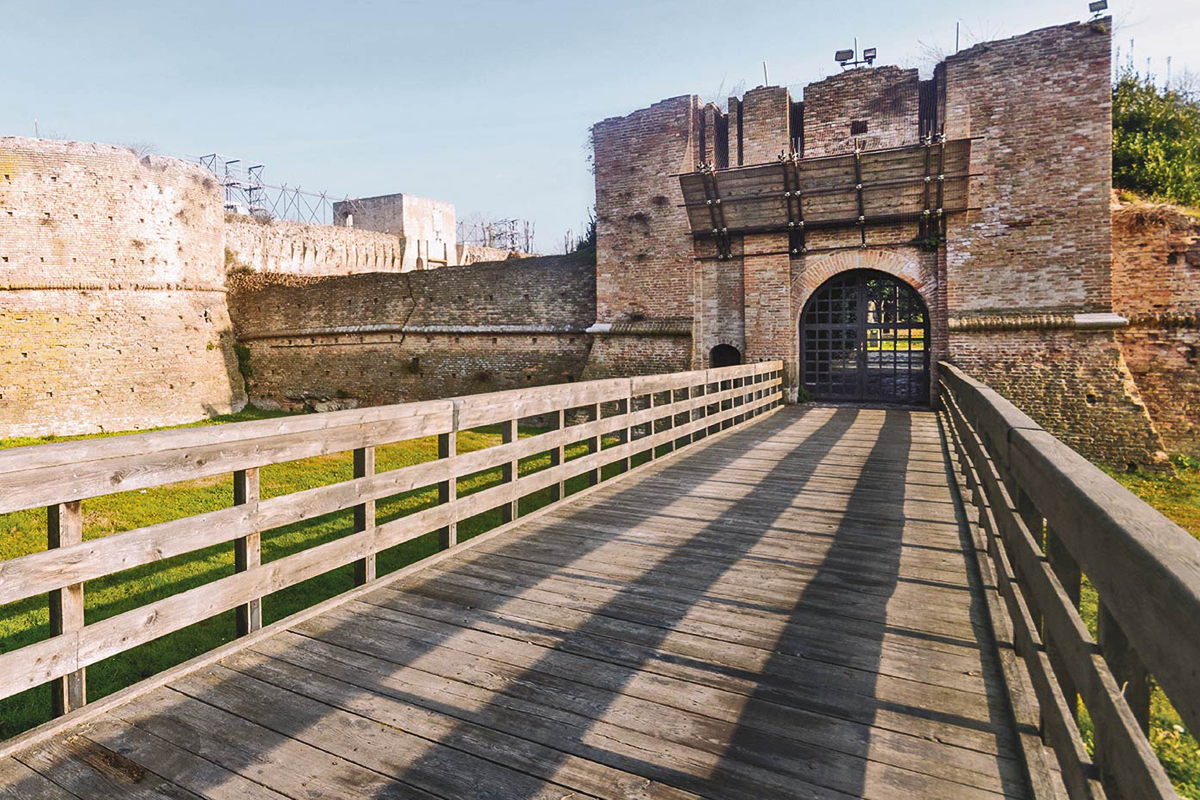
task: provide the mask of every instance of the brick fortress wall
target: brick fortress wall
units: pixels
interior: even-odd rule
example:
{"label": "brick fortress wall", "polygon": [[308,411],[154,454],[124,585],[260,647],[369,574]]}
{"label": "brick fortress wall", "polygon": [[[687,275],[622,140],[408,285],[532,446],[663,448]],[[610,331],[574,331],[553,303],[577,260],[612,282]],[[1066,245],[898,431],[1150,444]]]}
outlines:
{"label": "brick fortress wall", "polygon": [[677,175],[694,169],[700,152],[701,108],[695,95],[668,99],[624,117],[605,120],[593,126],[597,210],[596,339],[585,373],[588,379],[635,373],[645,374],[686,369],[692,364],[693,271],[689,231]]}
{"label": "brick fortress wall", "polygon": [[971,137],[971,211],[949,217],[946,238],[946,293],[951,359],[1016,403],[1042,425],[1090,458],[1118,465],[1155,466],[1163,461],[1162,443],[1123,358],[1117,332],[1123,321],[1113,313],[1110,204],[1111,178],[1110,21],[1104,20],[1048,28],[1005,40],[982,44],[948,57],[938,70],[944,93],[942,112],[947,138]]}
{"label": "brick fortress wall", "polygon": [[245,400],[232,347],[231,325],[226,308],[222,243],[223,211],[221,189],[204,169],[178,160],[153,156],[139,158],[127,147],[6,137],[0,146],[0,437],[126,430],[179,423],[240,408]]}
{"label": "brick fortress wall", "polygon": [[1129,319],[1129,326],[1118,331],[1117,340],[1133,380],[1169,453],[1180,452],[1200,459],[1200,217],[1169,206],[1121,202],[1113,207],[1113,254],[1112,273],[1114,310]]}
{"label": "brick fortress wall", "polygon": [[583,332],[595,318],[595,262],[589,257],[575,255],[519,259],[397,274],[382,273],[322,278],[280,275],[236,275],[231,280],[230,308],[240,340],[249,348],[250,390],[254,403],[323,409],[403,402],[578,380],[588,356],[590,337]]}
{"label": "brick fortress wall", "polygon": [[[873,268],[898,276],[916,288],[930,309],[933,359],[949,357],[1017,402],[1039,421],[1090,457],[1116,464],[1161,464],[1163,447],[1119,344],[1122,321],[1114,312],[1109,195],[1111,181],[1110,20],[1058,26],[974,47],[950,57],[924,82],[915,71],[891,67],[850,70],[805,87],[802,101],[793,100],[784,87],[759,87],[730,100],[727,113],[685,95],[595,126],[599,312],[600,337],[587,371],[597,376],[642,371],[648,358],[703,367],[717,343],[736,346],[746,360],[782,357],[793,393],[798,385],[799,316],[805,300],[821,281],[844,269]],[[781,258],[792,246],[785,233],[731,235],[730,258],[718,261],[712,240],[692,238],[675,176],[707,162],[719,169],[770,162],[790,151],[808,159],[852,150],[855,142],[870,149],[914,145],[943,126],[948,139],[971,138],[971,211],[949,215],[945,245],[933,251],[918,241],[915,221],[870,226],[864,248],[857,228],[812,230],[805,237],[807,252]],[[652,334],[670,328],[679,332],[669,347],[653,343]],[[686,254],[691,254],[691,281],[684,281]]]}

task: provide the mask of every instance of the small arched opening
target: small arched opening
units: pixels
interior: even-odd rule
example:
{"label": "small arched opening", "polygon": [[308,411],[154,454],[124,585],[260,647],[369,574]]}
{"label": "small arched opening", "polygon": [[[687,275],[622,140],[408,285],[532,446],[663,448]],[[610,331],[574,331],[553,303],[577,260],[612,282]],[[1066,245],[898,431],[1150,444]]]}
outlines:
{"label": "small arched opening", "polygon": [[740,352],[737,348],[727,344],[717,344],[710,352],[710,366],[713,368],[736,366],[742,364],[742,357]]}

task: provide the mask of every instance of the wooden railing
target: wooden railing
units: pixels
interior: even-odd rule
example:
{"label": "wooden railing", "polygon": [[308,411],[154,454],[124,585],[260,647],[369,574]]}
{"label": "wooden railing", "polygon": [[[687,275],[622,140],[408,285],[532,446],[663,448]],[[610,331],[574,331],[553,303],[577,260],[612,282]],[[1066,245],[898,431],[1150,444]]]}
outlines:
{"label": "wooden railing", "polygon": [[[944,362],[940,366],[940,410],[992,564],[988,565],[1011,620],[1013,646],[1025,665],[1036,698],[1042,736],[1057,754],[1062,779],[1071,797],[1149,798],[1177,797],[1147,738],[1152,685],[1156,681],[1190,730],[1200,732],[1200,543],[1043,429],[997,393]],[[1095,641],[1079,612],[1085,578],[1098,596],[1098,634]],[[1094,749],[1090,755],[1078,728],[1080,700],[1094,727]],[[1034,784],[1050,778],[1033,774]]]}
{"label": "wooden railing", "polygon": [[[357,584],[373,582],[378,552],[439,530],[442,549],[456,546],[458,522],[499,507],[507,523],[518,515],[518,499],[550,488],[556,502],[566,498],[564,482],[582,474],[590,486],[599,482],[601,468],[616,463],[623,474],[649,453],[650,459],[766,412],[781,403],[781,362],[766,362],[719,369],[548,386],[435,401],[0,450],[0,513],[47,507],[49,549],[0,562],[0,605],[48,593],[53,636],[0,655],[0,698],[49,682],[57,715],[77,709],[87,702],[85,672],[88,665],[234,608],[239,636],[262,626],[261,599],[272,592],[352,563]],[[236,573],[88,625],[83,622],[85,582],[222,543],[234,547]],[[82,504],[89,498],[231,473],[235,498],[232,507],[84,541]],[[258,470],[268,465],[353,450],[354,479],[260,500]],[[353,508],[354,533],[266,563],[260,563],[260,533]],[[439,459],[378,473],[375,469],[375,446],[437,435]],[[440,504],[376,525],[375,501],[404,492],[437,484]],[[459,431],[499,424],[503,443],[481,450],[458,454],[456,444]],[[500,467],[504,482],[461,497],[456,496],[458,478]],[[550,421],[551,431],[518,439],[517,422],[534,416]],[[520,476],[520,460],[549,452],[550,467]],[[588,452],[569,460],[567,450],[583,444]]]}

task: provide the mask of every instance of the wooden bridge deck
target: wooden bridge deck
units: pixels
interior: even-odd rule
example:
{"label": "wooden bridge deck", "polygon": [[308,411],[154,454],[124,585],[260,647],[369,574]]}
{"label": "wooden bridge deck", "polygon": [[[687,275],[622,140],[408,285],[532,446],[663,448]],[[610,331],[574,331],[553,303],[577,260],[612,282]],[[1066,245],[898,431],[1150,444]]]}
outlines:
{"label": "wooden bridge deck", "polygon": [[600,798],[1022,797],[1025,783],[980,589],[959,523],[936,418],[928,412],[789,407],[547,514],[203,667],[0,763],[0,783],[16,798]]}

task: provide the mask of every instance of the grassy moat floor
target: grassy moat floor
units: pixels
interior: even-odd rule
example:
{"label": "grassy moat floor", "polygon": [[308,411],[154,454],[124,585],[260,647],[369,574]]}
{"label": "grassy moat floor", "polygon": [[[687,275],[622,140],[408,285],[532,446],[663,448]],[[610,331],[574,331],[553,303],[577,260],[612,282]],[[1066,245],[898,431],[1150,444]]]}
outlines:
{"label": "grassy moat floor", "polygon": [[[88,624],[234,573],[232,546],[223,544],[88,582],[85,597]],[[84,501],[86,539],[228,507],[233,502],[232,478],[222,476]],[[97,699],[234,639],[235,624],[232,610],[88,667],[88,699]],[[1109,473],[1140,497],[1200,539],[1200,461],[1177,456],[1175,476]],[[1152,705],[1151,742],[1182,796],[1200,800],[1200,746],[1158,690]],[[352,478],[352,454],[343,453],[264,467],[261,471],[261,496],[268,498]],[[353,532],[351,510],[263,533],[262,558],[265,563]],[[353,587],[352,567],[346,566],[270,595],[263,602],[264,623],[270,623]],[[50,636],[46,598],[38,597],[0,607],[0,653],[30,644]],[[46,546],[46,511],[40,509],[0,515],[0,561],[40,550]],[[50,719],[49,691],[39,687],[0,701],[0,741]],[[430,437],[377,448],[377,468],[380,472],[437,458],[436,439]],[[428,487],[380,500],[376,516],[381,523],[437,504],[436,489]],[[432,554],[438,547],[434,533],[379,554],[378,571],[382,575]],[[498,428],[482,428],[459,434],[459,451],[466,452],[501,443]],[[501,520],[498,509],[459,523],[459,537],[464,540],[496,526]],[[496,469],[459,479],[458,492],[466,494],[500,483],[501,473]],[[250,410],[182,427],[270,418],[283,413]],[[1095,634],[1096,596],[1085,580],[1081,611]],[[522,499],[521,512],[527,513],[553,500],[552,489]],[[550,466],[548,452],[521,461],[522,475]],[[3,439],[1,448],[87,437]],[[1090,745],[1092,724],[1083,711],[1080,726]],[[584,476],[568,482],[568,492],[584,488]],[[568,459],[587,453],[585,445],[568,449]],[[521,428],[522,438],[542,431]]]}

